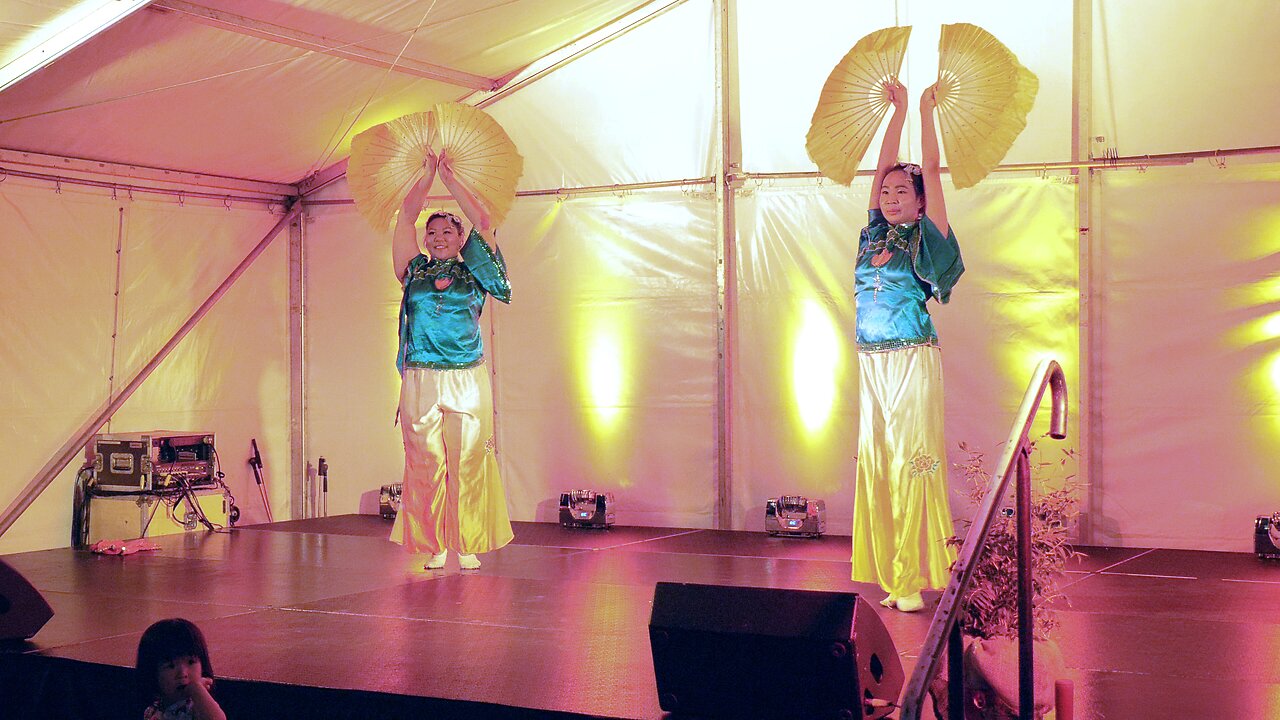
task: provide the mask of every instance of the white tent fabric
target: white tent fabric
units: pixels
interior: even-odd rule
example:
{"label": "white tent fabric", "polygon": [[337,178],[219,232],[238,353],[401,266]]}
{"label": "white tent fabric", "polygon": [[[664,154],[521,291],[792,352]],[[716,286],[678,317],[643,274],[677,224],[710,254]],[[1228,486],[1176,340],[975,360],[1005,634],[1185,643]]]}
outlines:
{"label": "white tent fabric", "polygon": [[[498,446],[513,518],[551,520],[559,492],[581,486],[616,492],[624,523],[712,527],[717,505],[717,372],[727,373],[731,527],[757,529],[766,497],[804,492],[827,498],[831,532],[848,533],[857,425],[851,262],[866,206],[866,180],[845,189],[817,179],[746,178],[735,191],[729,359],[717,358],[719,207],[709,182],[653,190],[626,186],[706,178],[719,172],[715,28],[721,0],[688,0],[488,105],[526,157],[523,191],[500,235],[515,289],[513,305],[486,309],[498,414]],[[1036,360],[1050,354],[1064,363],[1074,404],[1067,447],[1088,448],[1098,473],[1082,491],[1087,543],[1249,551],[1253,516],[1280,508],[1280,486],[1270,476],[1277,444],[1274,246],[1280,237],[1280,129],[1264,119],[1280,115],[1279,8],[1265,0],[1210,7],[1193,0],[1092,0],[1092,108],[1084,126],[1094,157],[1259,148],[1257,158],[1093,170],[1086,218],[1077,218],[1079,187],[1063,169],[997,174],[946,199],[968,269],[950,304],[934,312],[944,348],[948,442],[956,462],[962,441],[995,457]],[[289,263],[282,236],[115,417],[111,430],[206,429],[214,432],[246,521],[265,520],[245,459],[250,437],[264,448],[276,518],[303,516],[290,502],[289,422],[302,422],[307,463],[323,455],[331,465],[329,512],[374,511],[378,486],[401,479],[394,359],[398,290],[389,266],[389,241],[366,228],[340,181],[307,200],[304,275],[306,413],[290,418]],[[469,90],[211,27],[171,13],[143,10],[0,95],[0,147],[289,183],[344,157],[350,133]],[[113,364],[117,384],[143,363],[278,218],[259,205],[117,193],[13,176],[0,178],[0,254],[12,272],[1,290],[0,408],[4,418],[0,503],[9,503],[55,449],[107,396]],[[896,23],[914,25],[905,78],[915,100],[935,68],[939,24],[970,21],[994,31],[1041,80],[1038,102],[1005,162],[1037,164],[1071,160],[1075,3],[900,2],[874,6],[831,0],[736,0],[735,72],[743,174],[813,172],[802,145],[815,98],[833,63],[865,32]],[[645,3],[577,0],[440,0],[404,55],[486,77],[509,74]],[[428,8],[423,3],[215,1],[204,5],[395,54]],[[67,545],[72,467],[0,539],[0,552]],[[0,59],[67,3],[46,2],[24,14],[0,10]],[[1093,378],[1092,436],[1080,436],[1083,370]],[[920,158],[914,109],[902,154]],[[119,333],[114,341],[117,244],[121,244]],[[1087,223],[1092,252],[1081,256],[1078,229]],[[571,187],[612,185],[616,192],[574,193]]]}
{"label": "white tent fabric", "polygon": [[[803,146],[816,100],[829,73],[857,39],[877,29],[897,24],[913,26],[901,78],[909,90],[912,109],[904,133],[903,152],[909,157],[919,160],[919,119],[914,109],[920,93],[937,79],[939,34],[942,23],[969,22],[983,27],[999,37],[1040,80],[1040,89],[1028,121],[1035,131],[1022,133],[1009,151],[1005,163],[1069,161],[1070,157],[1072,2],[1054,2],[1012,9],[1008,4],[981,1],[910,3],[834,3],[823,0],[788,0],[786,13],[769,1],[740,2],[738,53],[743,81],[741,95],[744,168],[752,172],[789,172],[814,170]],[[862,163],[862,169],[873,169],[880,140],[877,136]]]}
{"label": "white tent fabric", "polygon": [[1280,351],[1277,315],[1280,232],[1280,168],[1234,163],[1226,169],[1192,167],[1105,176],[1102,189],[1103,231],[1110,240],[1101,260],[1106,279],[1104,337],[1097,358],[1106,410],[1100,451],[1108,472],[1094,481],[1092,518],[1108,541],[1127,546],[1242,549],[1253,516],[1280,506],[1280,489],[1273,472],[1280,458]]}
{"label": "white tent fabric", "polygon": [[521,190],[534,190],[703,178],[711,175],[715,97],[706,89],[714,86],[714,51],[711,3],[706,0],[691,0],[649,22],[645,26],[595,51],[590,57],[557,70],[531,86],[487,108],[507,131],[526,160]]}
{"label": "white tent fabric", "polygon": [[[222,204],[187,200],[182,204],[140,196],[113,200],[105,191],[67,186],[59,194],[45,184],[10,177],[0,191],[0,225],[6,232],[0,247],[7,267],[22,269],[0,288],[3,383],[0,387],[0,417],[4,417],[5,502],[39,471],[57,446],[139,371],[279,218],[262,208],[228,209]],[[115,415],[105,432],[126,432],[162,429],[215,432],[230,485],[248,522],[265,520],[265,513],[245,464],[251,438],[257,438],[274,481],[269,484],[274,511],[289,515],[287,309],[285,243],[278,240]],[[78,458],[0,540],[0,550],[66,545],[70,540],[70,496]]]}
{"label": "white tent fabric", "polygon": [[[471,90],[199,23],[190,14],[149,9],[129,17],[39,73],[7,90],[0,108],[0,146],[85,158],[291,183],[346,156],[351,136],[367,127],[437,103],[466,96]],[[542,0],[512,3],[495,0],[438,0],[434,2],[242,2],[222,0],[201,5],[260,23],[301,28],[340,47],[368,47],[388,57],[430,58],[440,65],[491,78],[516,71],[545,54],[641,4],[638,0]]]}

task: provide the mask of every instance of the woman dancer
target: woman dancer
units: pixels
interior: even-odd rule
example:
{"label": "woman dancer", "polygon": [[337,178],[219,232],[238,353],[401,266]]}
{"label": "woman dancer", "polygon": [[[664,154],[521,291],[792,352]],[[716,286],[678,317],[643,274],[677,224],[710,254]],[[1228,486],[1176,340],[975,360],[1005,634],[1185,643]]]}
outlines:
{"label": "woman dancer", "polygon": [[908,613],[923,609],[922,589],[945,587],[955,554],[944,542],[954,533],[949,505],[943,430],[942,361],[938,338],[925,302],[931,298],[945,304],[964,269],[957,243],[948,222],[940,177],[940,158],[934,120],[936,85],[926,90],[921,99],[923,166],[896,162],[907,105],[906,89],[895,79],[887,84],[886,95],[894,110],[884,137],[871,192],[868,226],[861,233],[855,271],[856,325],[860,379],[860,428],[853,530],[852,580],[877,583],[888,593],[882,604]]}
{"label": "woman dancer", "polygon": [[[481,201],[453,175],[446,154],[428,161],[426,177],[410,191],[402,205],[393,236],[393,269],[403,288],[397,365],[402,377],[399,414],[405,450],[401,511],[397,515],[391,538],[413,553],[430,553],[426,569],[443,569],[449,550],[457,554],[460,568],[471,571],[481,566],[475,554],[493,551],[509,543],[513,537],[495,453],[492,393],[479,323],[487,295],[509,304],[511,290],[504,261],[493,240],[490,217]],[[416,222],[436,173],[474,226],[464,237],[462,220],[442,210],[429,215],[424,234],[426,253],[422,252],[417,239]]]}

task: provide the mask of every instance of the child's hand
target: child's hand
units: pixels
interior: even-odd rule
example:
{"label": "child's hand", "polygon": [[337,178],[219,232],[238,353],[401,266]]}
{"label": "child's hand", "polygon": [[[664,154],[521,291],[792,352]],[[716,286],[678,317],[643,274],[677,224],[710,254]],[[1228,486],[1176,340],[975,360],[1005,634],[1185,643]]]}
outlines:
{"label": "child's hand", "polygon": [[214,682],[213,678],[205,677],[201,676],[195,681],[189,683],[181,687],[180,690],[185,697],[192,698],[203,696],[208,696]]}
{"label": "child's hand", "polygon": [[193,717],[197,720],[226,720],[226,716],[212,697],[209,692],[214,682],[212,678],[202,677],[197,681],[189,684],[183,688],[183,692],[192,700]]}

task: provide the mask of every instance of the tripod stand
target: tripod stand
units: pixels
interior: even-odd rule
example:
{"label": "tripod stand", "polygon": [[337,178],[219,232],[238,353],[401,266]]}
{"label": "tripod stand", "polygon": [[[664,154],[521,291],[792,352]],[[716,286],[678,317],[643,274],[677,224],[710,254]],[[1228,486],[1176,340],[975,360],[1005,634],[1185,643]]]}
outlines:
{"label": "tripod stand", "polygon": [[264,482],[263,471],[263,462],[256,443],[256,437],[251,442],[253,455],[248,461],[249,465],[253,468],[255,479],[267,514],[268,522],[274,522],[270,502]]}
{"label": "tripod stand", "polygon": [[321,516],[327,517],[328,472],[328,466],[325,459],[322,455],[318,461],[318,466],[317,473],[321,479],[321,488],[319,506],[319,511]]}

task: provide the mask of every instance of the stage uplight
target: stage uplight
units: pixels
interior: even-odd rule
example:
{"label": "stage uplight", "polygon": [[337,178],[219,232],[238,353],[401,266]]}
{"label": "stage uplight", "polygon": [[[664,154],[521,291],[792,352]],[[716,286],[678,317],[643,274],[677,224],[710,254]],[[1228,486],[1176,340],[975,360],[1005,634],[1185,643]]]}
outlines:
{"label": "stage uplight", "polygon": [[765,511],[765,531],[772,536],[792,536],[818,538],[825,532],[825,501],[821,499],[810,499],[800,496],[781,496],[780,498],[767,500]]}
{"label": "stage uplight", "polygon": [[617,517],[612,493],[600,493],[590,490],[570,490],[560,494],[559,513],[560,524],[564,527],[606,528],[614,524]]}
{"label": "stage uplight", "polygon": [[1254,540],[1255,551],[1259,559],[1280,560],[1280,511],[1269,516],[1261,515],[1256,518]]}
{"label": "stage uplight", "polygon": [[379,496],[379,506],[380,514],[383,518],[390,519],[394,519],[400,510],[401,506],[402,487],[403,483],[395,483],[381,486]]}

